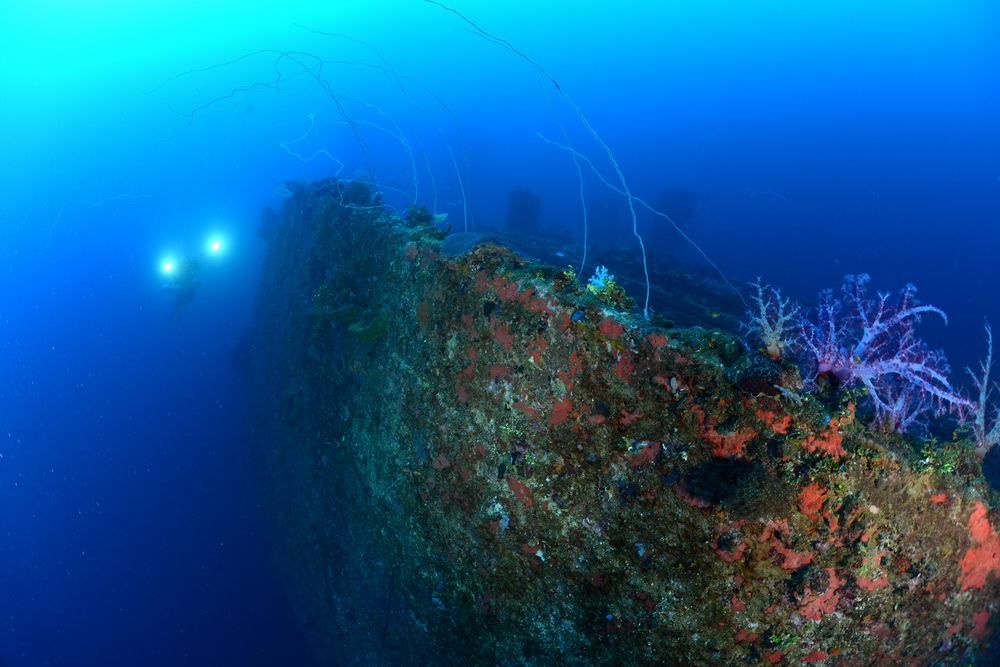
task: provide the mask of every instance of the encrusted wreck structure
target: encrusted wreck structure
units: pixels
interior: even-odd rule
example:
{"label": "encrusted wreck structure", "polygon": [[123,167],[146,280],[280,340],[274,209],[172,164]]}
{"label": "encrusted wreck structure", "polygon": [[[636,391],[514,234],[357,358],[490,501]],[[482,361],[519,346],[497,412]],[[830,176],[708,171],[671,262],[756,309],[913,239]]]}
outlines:
{"label": "encrusted wreck structure", "polygon": [[304,624],[325,664],[708,665],[744,664],[905,665],[969,664],[990,648],[1000,595],[1000,515],[968,441],[921,442],[866,427],[851,392],[802,391],[797,367],[745,345],[736,334],[718,329],[654,324],[609,306],[565,269],[529,260],[490,237],[443,245],[441,229],[420,209],[401,219],[385,211],[365,185],[332,179],[299,189],[261,228],[269,243],[255,322],[250,333],[254,425],[277,543]]}

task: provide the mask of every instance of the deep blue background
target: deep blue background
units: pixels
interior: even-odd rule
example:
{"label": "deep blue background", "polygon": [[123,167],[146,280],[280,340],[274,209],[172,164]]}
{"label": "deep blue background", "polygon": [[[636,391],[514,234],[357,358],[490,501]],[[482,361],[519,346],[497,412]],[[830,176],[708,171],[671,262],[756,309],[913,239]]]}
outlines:
{"label": "deep blue background", "polygon": [[[273,191],[280,180],[373,174],[394,208],[423,203],[457,225],[500,226],[510,187],[524,185],[542,197],[541,224],[566,226],[582,237],[579,181],[570,154],[539,138],[571,144],[617,185],[611,163],[563,92],[613,152],[634,194],[652,201],[668,186],[689,187],[702,205],[689,233],[734,282],[759,275],[803,301],[854,272],[871,272],[875,289],[896,290],[908,281],[951,316],[948,328],[928,318],[921,331],[961,369],[983,354],[982,318],[1000,323],[997,252],[1000,245],[1000,16],[994,2],[771,3],[639,1],[622,8],[595,2],[456,2],[452,6],[544,67],[545,74],[505,45],[485,39],[457,16],[422,0],[300,3],[292,10],[269,3],[102,2],[93,6],[41,0],[0,11],[0,509],[0,652],[11,665],[309,664],[272,562],[250,462],[242,389],[228,355],[250,320],[262,246],[255,233],[261,206],[282,203]],[[226,252],[205,265],[204,287],[181,323],[172,325],[158,264],[172,253],[198,253],[212,233],[226,238]],[[624,203],[588,172],[584,179],[587,202],[609,199],[621,211],[626,238],[631,224]],[[653,246],[664,232],[643,216],[638,222]],[[292,49],[328,60],[319,71],[311,56],[278,57]],[[690,248],[672,247],[674,256],[694,257]]]}

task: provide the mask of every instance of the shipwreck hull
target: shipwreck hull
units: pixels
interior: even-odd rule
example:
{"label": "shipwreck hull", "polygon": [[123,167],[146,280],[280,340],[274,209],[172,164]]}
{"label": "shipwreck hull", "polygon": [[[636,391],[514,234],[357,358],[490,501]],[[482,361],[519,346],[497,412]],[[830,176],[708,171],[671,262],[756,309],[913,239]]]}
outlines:
{"label": "shipwreck hull", "polygon": [[989,648],[1000,584],[1000,543],[995,501],[966,442],[939,443],[931,456],[898,436],[872,433],[856,414],[854,397],[829,392],[819,397],[798,391],[798,369],[748,348],[735,336],[721,330],[659,328],[604,305],[564,270],[534,264],[495,242],[442,252],[442,235],[420,211],[402,220],[383,211],[362,184],[330,180],[297,191],[261,228],[269,243],[250,341],[254,429],[276,544],[304,626],[325,664],[631,664],[966,664]]}

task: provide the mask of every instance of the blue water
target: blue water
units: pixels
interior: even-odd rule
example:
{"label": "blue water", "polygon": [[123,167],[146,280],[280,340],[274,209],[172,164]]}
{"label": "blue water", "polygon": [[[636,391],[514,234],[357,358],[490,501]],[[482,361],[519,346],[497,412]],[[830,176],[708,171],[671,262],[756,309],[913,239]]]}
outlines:
{"label": "blue water", "polygon": [[[1000,325],[1000,229],[1000,13],[995,2],[769,3],[640,1],[627,4],[456,0],[451,4],[496,41],[444,8],[422,1],[265,3],[35,2],[0,10],[0,595],[0,665],[309,665],[310,655],[277,575],[255,486],[240,379],[228,355],[250,321],[263,246],[256,233],[262,206],[280,207],[279,183],[333,176],[374,178],[395,210],[422,203],[459,228],[502,227],[510,188],[523,185],[541,198],[540,226],[564,226],[582,241],[580,179],[567,145],[589,158],[607,181],[621,189],[607,146],[633,194],[652,202],[668,187],[694,192],[700,208],[686,231],[733,282],[761,276],[802,301],[850,273],[869,272],[880,291],[915,282],[922,298],[949,313],[948,326],[927,318],[920,332],[950,357],[956,381],[983,353],[982,320]],[[181,254],[200,255],[211,237],[224,240],[221,253],[205,258],[204,287],[176,325],[160,264]],[[619,219],[618,231],[590,230],[594,238],[631,237],[629,208],[583,164],[587,205],[604,200]],[[636,220],[652,251],[687,259],[698,255],[644,214]]]}

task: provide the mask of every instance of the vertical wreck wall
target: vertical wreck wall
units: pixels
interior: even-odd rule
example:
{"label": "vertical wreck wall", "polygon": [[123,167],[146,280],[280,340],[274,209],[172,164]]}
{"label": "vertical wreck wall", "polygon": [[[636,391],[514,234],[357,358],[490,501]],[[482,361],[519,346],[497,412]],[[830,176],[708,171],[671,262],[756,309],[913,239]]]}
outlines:
{"label": "vertical wreck wall", "polygon": [[497,241],[469,235],[442,240],[429,215],[415,210],[404,221],[384,212],[362,184],[332,179],[297,190],[278,214],[266,214],[261,230],[269,246],[251,333],[254,424],[276,542],[304,624],[325,664],[802,664],[966,664],[989,646],[1000,585],[1000,542],[995,505],[967,442],[938,443],[931,452],[898,436],[872,433],[856,415],[851,395],[802,393],[795,367],[771,360],[727,332],[703,329],[658,329],[599,303],[570,273],[525,261]]}

